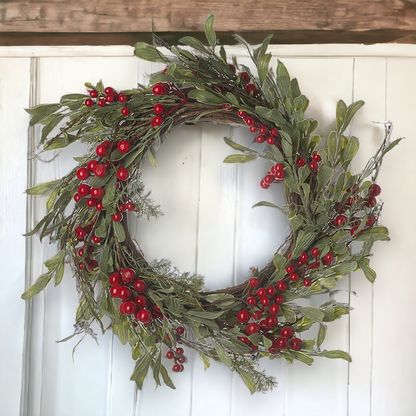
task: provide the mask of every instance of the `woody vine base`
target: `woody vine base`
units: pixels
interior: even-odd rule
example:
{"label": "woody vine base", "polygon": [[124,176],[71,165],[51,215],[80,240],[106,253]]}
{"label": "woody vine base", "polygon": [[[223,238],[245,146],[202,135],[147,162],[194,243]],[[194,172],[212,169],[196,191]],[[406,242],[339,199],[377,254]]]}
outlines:
{"label": "woody vine base", "polygon": [[[100,82],[96,85],[86,84],[88,93],[64,95],[59,103],[43,105],[30,109],[31,125],[43,124],[41,139],[43,150],[59,149],[77,141],[86,142],[92,150],[89,154],[76,158],[80,166],[60,179],[26,190],[31,195],[48,195],[47,214],[28,235],[39,234],[58,244],[59,252],[45,263],[48,270],[21,297],[27,299],[43,290],[53,277],[58,285],[62,280],[66,263],[71,265],[79,293],[75,335],[88,332],[95,321],[105,331],[102,319],[106,315],[111,321],[111,328],[124,344],[130,342],[136,366],[132,378],[140,390],[150,368],[157,384],[164,383],[174,388],[166,363],[176,372],[183,372],[188,348],[196,350],[207,368],[211,359],[221,362],[240,375],[251,392],[270,390],[276,381],[256,368],[259,358],[298,360],[311,365],[315,356],[351,360],[347,352],[321,350],[327,328],[326,324],[349,312],[348,306],[332,299],[318,307],[297,305],[297,299],[330,292],[345,274],[361,269],[372,283],[376,275],[369,265],[370,252],[375,240],[389,240],[387,229],[379,224],[381,205],[378,200],[381,189],[376,180],[383,158],[401,139],[390,143],[387,132],[380,148],[359,174],[352,174],[348,169],[359,148],[358,138],[344,134],[354,115],[364,103],[360,101],[347,106],[340,100],[336,110],[336,130],[329,133],[325,143],[314,133],[318,121],[303,117],[309,102],[301,93],[296,79],[291,79],[284,65],[279,61],[275,75],[269,67],[271,55],[266,52],[271,36],[254,50],[236,35],[237,42],[246,45],[256,71],[239,64],[234,57],[229,60],[223,47],[218,47],[211,14],[205,24],[208,47],[192,37],[181,38],[184,47],[169,46],[155,36],[156,45],[168,48],[168,56],[155,47],[142,43],[136,44],[135,53],[140,58],[166,64],[166,69],[151,76],[151,86],[118,92]],[[250,279],[236,286],[212,292],[204,291],[202,277],[188,273],[180,274],[166,261],[149,264],[130,235],[126,219],[129,214],[150,219],[160,214],[159,207],[153,204],[140,178],[140,165],[146,155],[155,166],[154,149],[159,146],[174,126],[199,120],[244,125],[253,133],[253,146],[245,147],[226,138],[226,143],[241,153],[228,156],[224,163],[241,163],[264,157],[270,162],[270,168],[259,181],[259,186],[272,192],[284,188],[287,203],[281,208],[263,200],[257,204],[285,211],[291,225],[291,234],[266,267],[254,271]],[[314,325],[319,327],[316,339],[304,339],[303,333]],[[359,250],[354,255],[350,249],[353,242],[360,242]]]}

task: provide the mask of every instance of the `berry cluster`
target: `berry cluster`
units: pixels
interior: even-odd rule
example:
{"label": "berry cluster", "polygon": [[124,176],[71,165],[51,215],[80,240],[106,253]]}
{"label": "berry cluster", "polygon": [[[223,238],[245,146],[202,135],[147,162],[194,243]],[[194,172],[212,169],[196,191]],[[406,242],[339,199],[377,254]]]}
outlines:
{"label": "berry cluster", "polygon": [[75,233],[79,242],[85,242],[82,246],[77,248],[77,256],[79,257],[78,266],[80,270],[84,270],[91,271],[97,268],[99,264],[97,260],[91,258],[91,257],[95,250],[97,245],[101,242],[101,238],[92,233],[93,229],[95,225],[96,217],[91,224],[85,227],[76,226]]}
{"label": "berry cluster", "polygon": [[278,164],[273,165],[268,174],[264,177],[260,183],[260,185],[263,189],[267,189],[273,182],[281,182],[284,178],[285,176],[284,165],[280,163],[276,163]]}
{"label": "berry cluster", "polygon": [[[336,204],[336,214],[332,223],[335,228],[349,228],[349,232],[352,237],[356,237],[361,230],[371,227],[376,223],[377,219],[376,213],[377,211],[377,201],[376,197],[380,195],[381,191],[381,187],[378,184],[374,183],[369,186],[369,189],[361,193],[357,184],[346,190],[347,194],[347,198],[344,198],[344,201]],[[365,217],[365,223],[362,225],[363,220]]]}
{"label": "berry cluster", "polygon": [[[90,98],[86,99],[84,103],[86,107],[92,107],[96,104],[99,107],[103,107],[107,104],[118,102],[124,104],[129,100],[129,96],[121,93],[119,94],[111,87],[106,87],[102,93],[101,93],[95,89],[90,90],[89,93]],[[130,109],[125,105],[121,110],[121,114],[124,116],[128,116],[130,113]]]}
{"label": "berry cluster", "polygon": [[[174,360],[175,364],[173,365],[172,370],[175,372],[182,372],[184,369],[184,365],[182,365],[186,362],[186,358],[184,354],[184,349],[180,347],[178,347],[174,349],[170,349],[166,354],[166,358],[171,359],[169,360]],[[177,334],[179,329],[183,330],[184,332],[184,327],[179,327],[175,330]]]}

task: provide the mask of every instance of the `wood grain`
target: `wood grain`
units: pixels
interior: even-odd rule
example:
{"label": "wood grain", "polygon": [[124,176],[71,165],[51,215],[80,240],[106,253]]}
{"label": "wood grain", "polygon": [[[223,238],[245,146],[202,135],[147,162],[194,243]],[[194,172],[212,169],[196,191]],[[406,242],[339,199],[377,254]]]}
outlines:
{"label": "wood grain", "polygon": [[109,0],[68,2],[60,1],[15,1],[0,3],[0,45],[35,44],[78,44],[90,43],[95,44],[113,44],[111,39],[117,40],[118,44],[127,42],[131,44],[138,39],[149,38],[149,34],[153,32],[161,33],[168,32],[175,38],[175,34],[186,34],[202,31],[206,17],[211,11],[216,14],[215,30],[224,34],[238,33],[247,35],[251,43],[255,42],[257,33],[268,34],[275,34],[274,42],[295,43],[311,43],[362,42],[367,43],[397,41],[415,43],[416,39],[416,2],[407,0],[375,0],[362,2],[358,0],[342,0],[305,2],[301,0],[290,0],[274,2],[264,0],[252,1],[247,0],[213,1],[172,0],[161,3],[147,0],[130,1],[124,0],[117,1],[117,8]]}

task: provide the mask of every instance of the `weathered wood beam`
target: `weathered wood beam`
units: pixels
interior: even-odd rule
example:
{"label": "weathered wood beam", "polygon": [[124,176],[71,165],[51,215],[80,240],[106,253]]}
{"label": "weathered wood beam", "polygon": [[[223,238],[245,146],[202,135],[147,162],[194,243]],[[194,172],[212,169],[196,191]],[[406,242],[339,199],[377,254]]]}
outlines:
{"label": "weathered wood beam", "polygon": [[274,42],[295,43],[352,42],[361,42],[368,43],[398,41],[414,43],[416,38],[416,0],[320,0],[316,1],[294,0],[259,0],[255,1],[239,0],[218,1],[202,0],[165,0],[160,2],[147,0],[83,0],[75,1],[59,0],[49,1],[14,0],[0,3],[0,44],[25,42],[29,44],[45,42],[54,42],[54,33],[56,44],[63,44],[70,38],[74,41],[82,42],[97,39],[93,34],[104,33],[110,38],[113,33],[115,39],[145,38],[152,32],[160,33],[169,32],[174,39],[181,35],[202,31],[205,19],[211,11],[216,15],[215,30],[225,36],[235,33],[244,34],[252,43],[257,34],[275,34]]}

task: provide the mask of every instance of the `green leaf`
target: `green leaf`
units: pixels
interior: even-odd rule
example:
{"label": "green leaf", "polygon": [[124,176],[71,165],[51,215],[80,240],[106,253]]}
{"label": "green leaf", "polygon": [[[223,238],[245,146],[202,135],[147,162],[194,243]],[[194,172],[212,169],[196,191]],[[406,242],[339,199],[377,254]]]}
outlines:
{"label": "green leaf", "polygon": [[274,35],[270,35],[262,42],[261,46],[254,50],[253,54],[255,63],[256,62],[257,64],[265,54],[267,50],[269,44],[273,36]]}
{"label": "green leaf", "polygon": [[197,50],[204,53],[205,54],[209,54],[208,50],[205,47],[199,40],[193,37],[189,36],[186,36],[179,39],[179,42],[184,44],[190,46],[196,50]]}
{"label": "green leaf", "polygon": [[223,162],[226,163],[244,163],[257,159],[258,157],[256,154],[244,155],[233,154],[226,157]]}
{"label": "green leaf", "polygon": [[142,355],[142,351],[140,346],[140,342],[137,342],[134,346],[132,350],[132,357],[135,361],[139,359]]}
{"label": "green leaf", "polygon": [[27,112],[32,116],[29,125],[32,126],[40,122],[48,116],[54,113],[60,109],[62,107],[61,104],[43,104],[37,106],[30,109],[26,109]]}
{"label": "green leaf", "polygon": [[224,311],[211,312],[203,311],[194,311],[192,310],[187,312],[187,315],[198,317],[206,319],[210,319],[214,320],[218,318],[225,313],[224,312]]}
{"label": "green leaf", "polygon": [[241,145],[233,141],[226,137],[224,137],[224,140],[226,144],[233,148],[242,152],[256,153],[258,153],[249,148]]}
{"label": "green leaf", "polygon": [[306,165],[299,168],[298,171],[299,182],[302,183],[306,180],[310,173],[310,169],[308,165]]}
{"label": "green leaf", "polygon": [[161,357],[162,355],[160,350],[159,352],[153,367],[153,377],[157,385],[160,386],[161,384],[159,374],[160,374],[161,366]]}
{"label": "green leaf", "polygon": [[212,49],[216,46],[216,35],[214,30],[213,29],[214,22],[215,18],[213,14],[210,14],[207,18],[205,22],[205,31],[206,37]]}
{"label": "green leaf", "polygon": [[315,241],[317,234],[316,232],[305,232],[301,234],[300,233],[296,240],[294,249],[292,253],[292,258],[297,258],[300,254],[308,249],[312,244]]}
{"label": "green leaf", "polygon": [[[132,375],[130,379],[136,383],[138,389],[140,390],[142,389],[144,380],[148,372],[150,364],[152,359],[152,355],[148,353],[142,357],[138,362]],[[163,373],[161,370],[162,374],[162,378],[163,377]]]}
{"label": "green leaf", "polygon": [[65,264],[63,260],[58,266],[56,270],[55,279],[55,286],[58,286],[61,282],[64,276]]}
{"label": "green leaf", "polygon": [[126,237],[124,228],[121,222],[117,222],[113,221],[113,225],[114,233],[117,239],[120,243],[124,242],[125,238]]}
{"label": "green leaf", "polygon": [[242,379],[245,384],[249,390],[251,394],[254,394],[256,391],[256,386],[254,380],[250,374],[250,373],[244,370],[239,367],[236,367],[236,371],[238,372]]}
{"label": "green leaf", "polygon": [[163,380],[166,385],[172,389],[176,389],[176,388],[171,379],[166,369],[163,365],[161,365],[160,372],[162,376]]}
{"label": "green leaf", "polygon": [[317,337],[317,347],[319,348],[323,342],[326,336],[327,327],[325,324],[321,323],[319,325],[319,329]]}
{"label": "green leaf", "polygon": [[216,95],[215,94],[205,90],[201,90],[193,89],[188,93],[188,98],[192,99],[204,104],[213,105],[223,104],[224,103],[224,99]]}
{"label": "green leaf", "polygon": [[340,130],[340,133],[344,132],[350,123],[352,119],[358,110],[364,105],[364,101],[361,100],[351,104],[348,108]]}
{"label": "green leaf", "polygon": [[334,161],[336,160],[338,152],[338,139],[337,132],[333,131],[329,133],[328,140],[328,149],[331,156]]}
{"label": "green leaf", "polygon": [[45,261],[45,265],[48,269],[49,270],[53,269],[53,268],[58,266],[65,258],[65,250],[60,250],[52,257],[49,260]]}
{"label": "green leaf", "polygon": [[337,104],[336,111],[336,127],[338,132],[342,133],[341,129],[342,129],[343,124],[347,114],[347,107],[344,101],[343,100],[339,100]]}
{"label": "green leaf", "polygon": [[351,272],[356,270],[357,268],[357,262],[353,261],[349,262],[346,262],[338,264],[332,267],[332,270],[336,273],[341,273],[343,274]]}
{"label": "green leaf", "polygon": [[222,346],[214,341],[212,341],[212,344],[216,351],[220,360],[224,363],[227,367],[232,368],[232,361],[229,354],[227,352]]}
{"label": "green leaf", "polygon": [[322,191],[326,185],[327,185],[334,173],[333,169],[328,166],[324,165],[321,165],[319,169],[317,174],[318,184],[317,191],[318,193]]}
{"label": "green leaf", "polygon": [[294,355],[295,359],[304,363],[307,365],[313,365],[311,364],[315,361],[314,360],[311,356],[304,352],[300,351],[291,350],[291,353]]}
{"label": "green leaf", "polygon": [[56,180],[40,184],[26,190],[27,195],[45,195],[47,194],[58,185],[61,181],[59,178],[58,180]]}
{"label": "green leaf", "polygon": [[106,186],[105,187],[105,192],[102,201],[104,208],[108,208],[113,204],[116,192],[116,176],[113,176],[108,182]]}
{"label": "green leaf", "polygon": [[285,318],[289,323],[293,323],[296,321],[296,317],[293,311],[289,307],[285,305],[281,305],[281,309],[280,307],[281,312]]}
{"label": "green leaf", "polygon": [[302,349],[305,350],[313,350],[315,347],[315,341],[312,339],[308,339],[303,342]]}
{"label": "green leaf", "polygon": [[341,158],[344,162],[348,162],[352,160],[355,156],[359,149],[359,141],[355,136],[351,136],[346,146],[343,150],[341,154]]}
{"label": "green leaf", "polygon": [[300,309],[302,313],[314,322],[322,322],[325,316],[323,312],[318,308],[310,306],[305,306],[307,307],[301,307]]}
{"label": "green leaf", "polygon": [[328,351],[323,351],[318,354],[320,356],[333,359],[343,359],[349,362],[353,362],[352,361],[350,354],[346,352],[339,350],[332,350]]}
{"label": "green leaf", "polygon": [[360,268],[362,269],[365,275],[365,276],[369,282],[374,283],[374,282],[376,278],[376,272],[371,268],[367,266],[362,263],[359,263]]}
{"label": "green leaf", "polygon": [[51,272],[47,272],[39,277],[35,283],[26,291],[21,295],[22,299],[26,300],[41,292],[47,285],[50,281],[53,275],[53,273]]}
{"label": "green leaf", "polygon": [[109,245],[106,245],[103,249],[100,259],[100,264],[99,262],[100,268],[100,269],[104,274],[108,274],[108,267],[110,256],[110,249]]}
{"label": "green leaf", "polygon": [[204,364],[204,368],[205,370],[209,368],[210,366],[210,362],[208,357],[204,354],[200,352],[199,355]]}
{"label": "green leaf", "polygon": [[54,115],[49,123],[43,127],[41,137],[41,143],[43,143],[46,138],[57,125],[61,122],[64,117],[64,115],[62,114],[57,114],[55,115]]}
{"label": "green leaf", "polygon": [[286,214],[286,210],[270,202],[266,201],[260,201],[252,206],[252,208],[263,206],[268,207],[275,208],[281,211]]}
{"label": "green leaf", "polygon": [[271,57],[271,53],[263,56],[260,60],[258,64],[258,74],[261,87],[264,83],[267,77],[269,70],[269,65]]}
{"label": "green leaf", "polygon": [[157,49],[155,47],[151,46],[146,43],[142,42],[138,42],[135,44],[134,55],[140,58],[148,61],[155,62],[169,63],[171,61]]}

